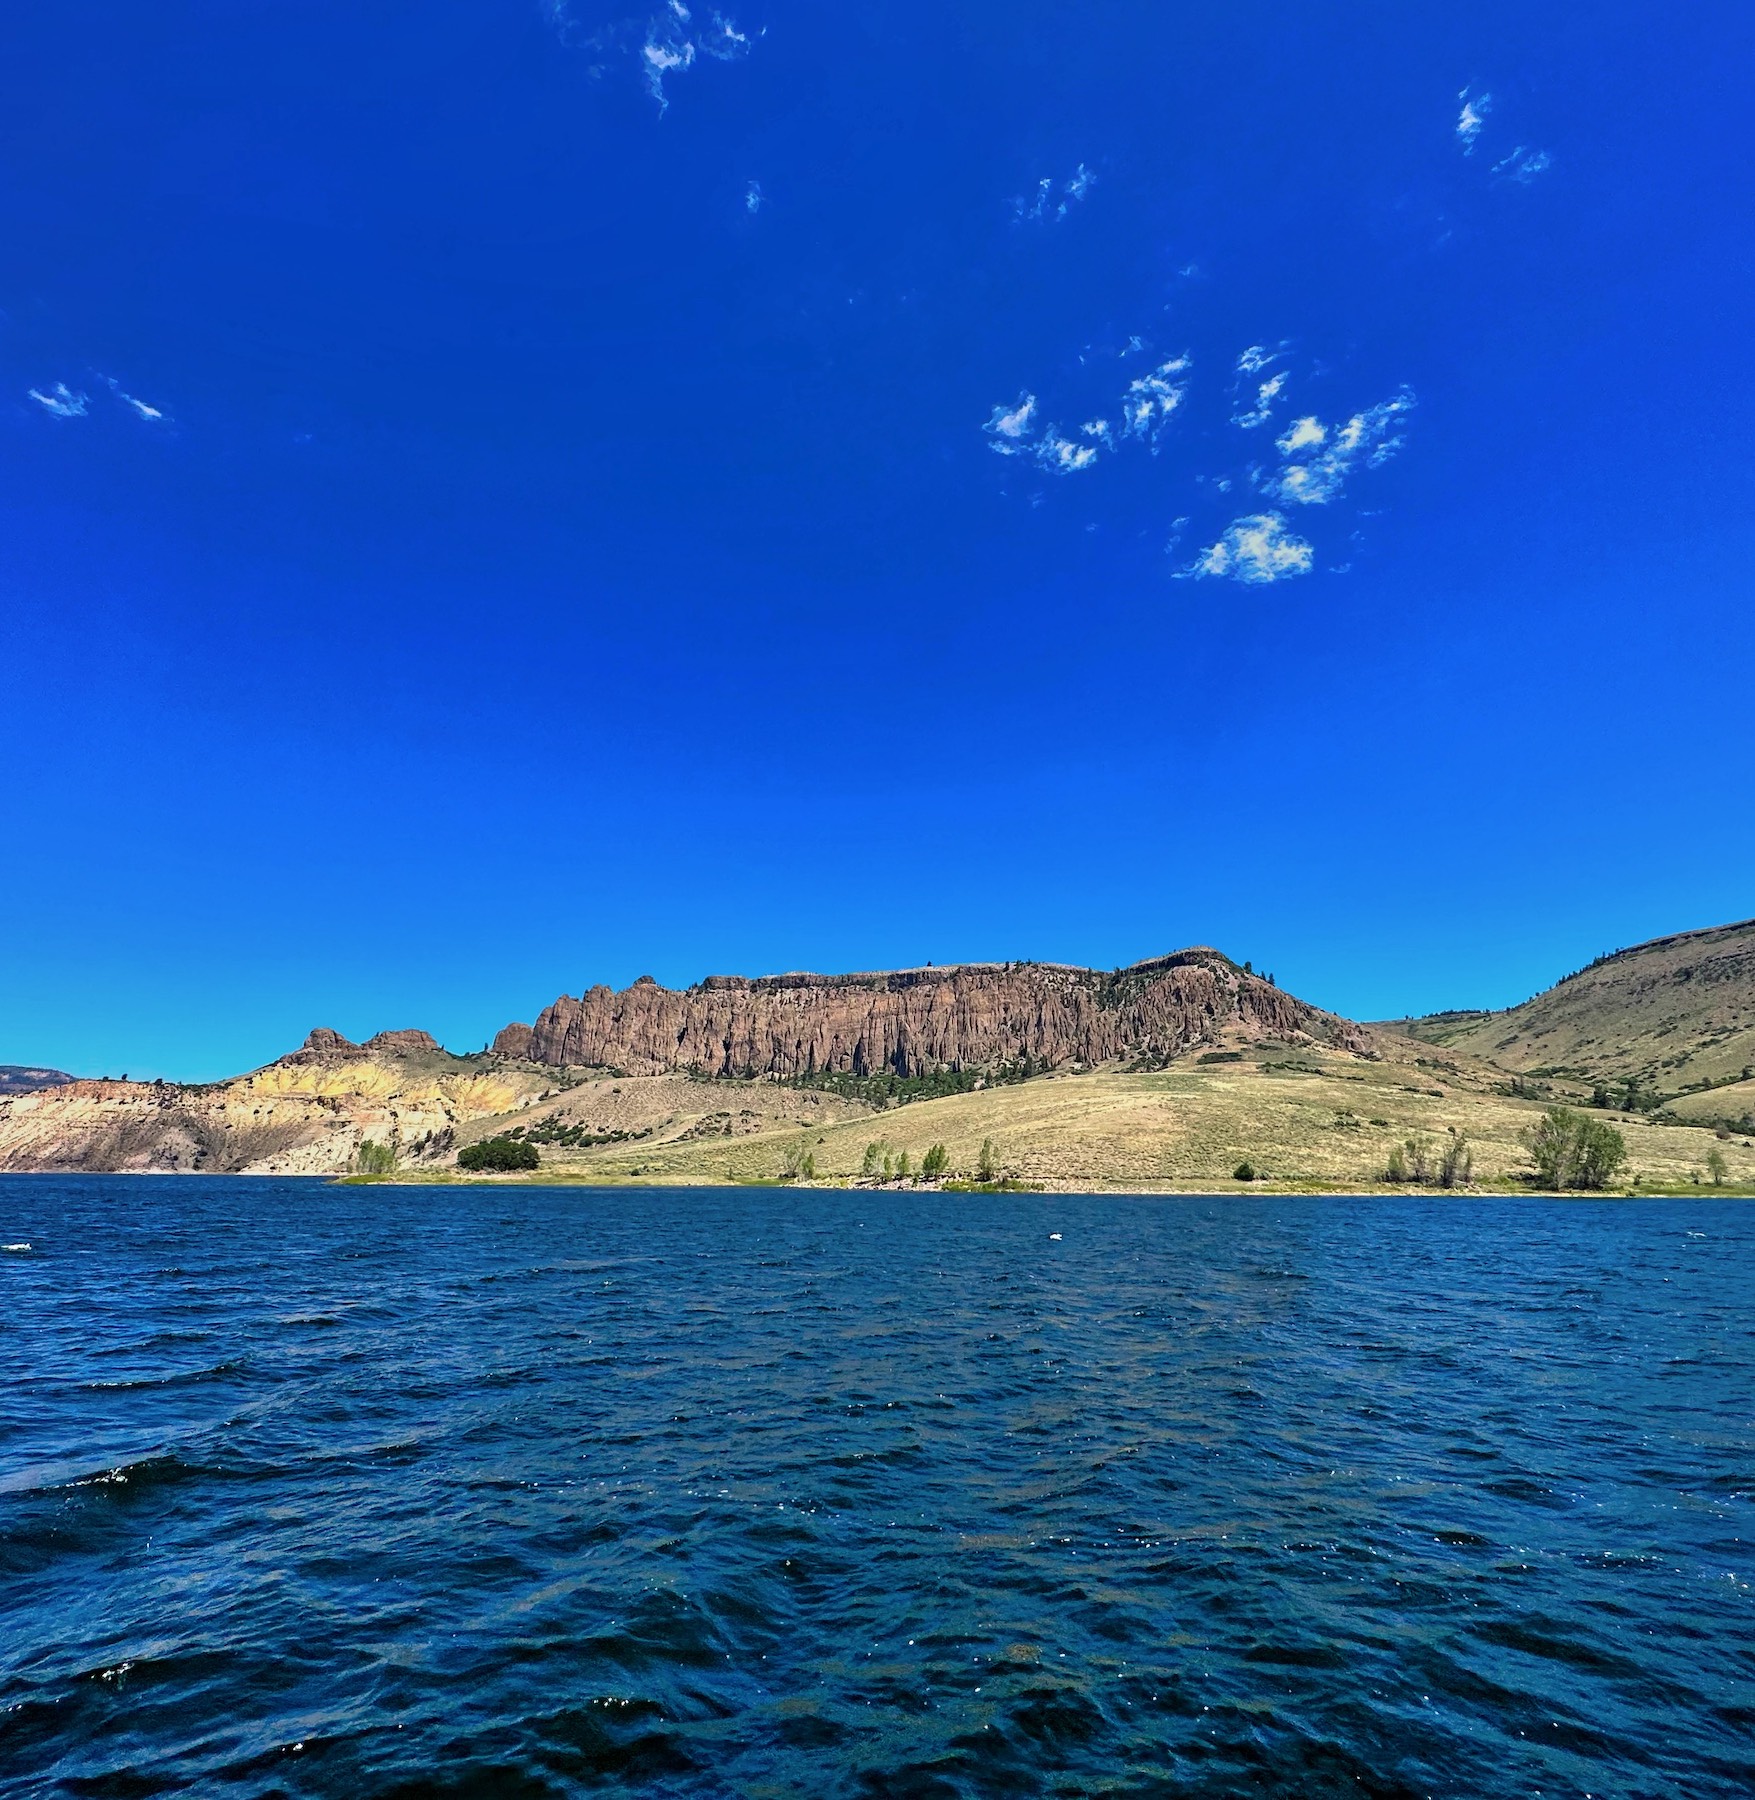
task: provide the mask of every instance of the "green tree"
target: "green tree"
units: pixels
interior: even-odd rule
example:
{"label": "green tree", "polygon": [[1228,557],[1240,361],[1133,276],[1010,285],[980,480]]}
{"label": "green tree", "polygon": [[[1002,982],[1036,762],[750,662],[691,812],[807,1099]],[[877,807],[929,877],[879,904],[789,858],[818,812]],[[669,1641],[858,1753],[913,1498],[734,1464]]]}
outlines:
{"label": "green tree", "polygon": [[911,1175],[911,1165],[908,1151],[904,1148],[899,1154],[895,1171],[898,1177],[908,1179]]}
{"label": "green tree", "polygon": [[540,1154],[535,1144],[505,1136],[483,1139],[464,1147],[458,1154],[458,1168],[471,1172],[527,1172],[540,1167]]}
{"label": "green tree", "polygon": [[878,1141],[867,1143],[862,1160],[861,1173],[863,1177],[873,1177],[878,1171],[883,1148]]}
{"label": "green tree", "polygon": [[794,1181],[814,1179],[816,1171],[813,1151],[804,1142],[788,1148],[784,1154],[782,1173],[787,1180]]}
{"label": "green tree", "polygon": [[1401,1144],[1393,1145],[1388,1154],[1385,1178],[1388,1183],[1403,1184],[1410,1180],[1405,1151]]}
{"label": "green tree", "polygon": [[355,1166],[358,1173],[370,1176],[387,1176],[395,1170],[398,1155],[392,1143],[380,1143],[368,1138],[362,1140],[355,1153]]}
{"label": "green tree", "polygon": [[1423,1138],[1409,1138],[1405,1143],[1409,1181],[1423,1186],[1433,1178],[1433,1153],[1429,1141]]}
{"label": "green tree", "polygon": [[1626,1145],[1621,1133],[1603,1121],[1591,1119],[1566,1107],[1551,1107],[1525,1139],[1538,1180],[1554,1190],[1578,1189],[1597,1190],[1605,1187],[1626,1160]]}
{"label": "green tree", "polygon": [[984,1139],[981,1147],[977,1171],[978,1179],[984,1182],[994,1182],[998,1176],[997,1156],[993,1140],[989,1137]]}
{"label": "green tree", "polygon": [[936,1178],[944,1173],[949,1163],[948,1153],[944,1144],[940,1142],[931,1146],[924,1156],[921,1167],[923,1176],[930,1178]]}
{"label": "green tree", "polygon": [[1707,1157],[1707,1166],[1713,1185],[1723,1185],[1728,1171],[1728,1162],[1721,1148],[1715,1145],[1709,1151]]}
{"label": "green tree", "polygon": [[1256,1171],[1250,1161],[1246,1160],[1239,1163],[1234,1171],[1234,1179],[1243,1183],[1253,1182],[1256,1178]]}
{"label": "green tree", "polygon": [[1441,1154],[1438,1170],[1438,1183],[1446,1189],[1468,1184],[1472,1178],[1472,1151],[1466,1133],[1453,1132],[1452,1138]]}

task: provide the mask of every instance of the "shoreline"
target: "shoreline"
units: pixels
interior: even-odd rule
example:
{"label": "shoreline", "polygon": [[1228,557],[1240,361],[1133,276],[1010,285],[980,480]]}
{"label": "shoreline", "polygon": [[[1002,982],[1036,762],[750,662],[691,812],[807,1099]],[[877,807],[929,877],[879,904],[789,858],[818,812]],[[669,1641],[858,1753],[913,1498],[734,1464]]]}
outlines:
{"label": "shoreline", "polygon": [[597,1176],[581,1173],[462,1174],[446,1171],[415,1174],[295,1173],[140,1170],[0,1170],[0,1181],[42,1179],[196,1181],[305,1181],[343,1187],[583,1188],[596,1190],[681,1191],[757,1189],[821,1194],[914,1195],[938,1194],[971,1201],[1063,1196],[1135,1198],[1446,1198],[1458,1201],[1511,1198],[1593,1201],[1677,1199],[1755,1200],[1755,1184],[1659,1183],[1599,1189],[1551,1189],[1515,1184],[1473,1184],[1448,1188],[1430,1184],[1375,1184],[1306,1182],[1198,1183],[1034,1182],[1013,1187],[923,1183],[863,1183],[856,1181],[788,1181],[777,1178],[742,1180]]}

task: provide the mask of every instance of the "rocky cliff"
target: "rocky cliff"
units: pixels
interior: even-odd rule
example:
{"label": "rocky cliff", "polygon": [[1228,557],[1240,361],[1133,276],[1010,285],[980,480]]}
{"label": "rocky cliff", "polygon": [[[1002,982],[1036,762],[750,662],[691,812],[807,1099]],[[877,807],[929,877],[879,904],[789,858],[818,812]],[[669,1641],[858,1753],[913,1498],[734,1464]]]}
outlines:
{"label": "rocky cliff", "polygon": [[715,1075],[791,1077],[820,1072],[923,1074],[942,1069],[980,1069],[1030,1059],[1042,1065],[1095,1064],[1119,1057],[1171,1057],[1200,1044],[1271,1038],[1311,1040],[1366,1054],[1373,1044],[1366,1029],[1309,1005],[1202,947],[1109,972],[1040,963],[983,964],[840,976],[711,977],[684,991],[667,990],[645,976],[621,993],[598,985],[579,998],[563,996],[542,1012],[535,1025],[509,1024],[492,1045],[499,1055],[554,1066],[611,1067],[642,1075],[684,1069]]}

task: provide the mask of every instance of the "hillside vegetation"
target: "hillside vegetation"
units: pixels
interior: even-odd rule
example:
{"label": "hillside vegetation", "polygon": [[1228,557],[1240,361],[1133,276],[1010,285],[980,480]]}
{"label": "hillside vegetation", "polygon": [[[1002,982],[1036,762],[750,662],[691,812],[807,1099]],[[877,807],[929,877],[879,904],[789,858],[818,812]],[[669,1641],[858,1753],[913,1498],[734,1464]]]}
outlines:
{"label": "hillside vegetation", "polygon": [[1422,1041],[1479,1058],[1509,1071],[1591,1087],[1603,1083],[1615,1097],[1624,1097],[1630,1080],[1648,1104],[1700,1122],[1755,1119],[1755,921],[1657,939],[1600,959],[1519,1006],[1498,1013],[1450,1013],[1397,1022],[1394,1027]]}
{"label": "hillside vegetation", "polygon": [[[989,1139],[1003,1175],[1053,1188],[1230,1187],[1243,1160],[1267,1181],[1353,1188],[1381,1184],[1391,1151],[1411,1138],[1439,1149],[1457,1132],[1469,1137],[1477,1183],[1516,1184],[1530,1169],[1526,1139],[1544,1113],[1544,1102],[1507,1095],[1497,1072],[1403,1039],[1387,1041],[1375,1060],[1315,1047],[1261,1046],[1231,1062],[1189,1058],[1163,1070],[1134,1072],[1113,1066],[986,1088],[887,1110],[805,1118],[779,1110],[745,1113],[747,1100],[780,1093],[770,1083],[696,1082],[693,1088],[726,1100],[692,1124],[633,1143],[544,1147],[544,1173],[587,1180],[698,1183],[779,1179],[796,1152],[809,1153],[818,1180],[858,1180],[868,1144],[876,1143],[917,1171],[934,1145],[944,1144],[952,1177],[974,1175]],[[1755,1184],[1755,1142],[1616,1115],[1630,1149],[1629,1179],[1666,1185],[1704,1180],[1713,1149],[1725,1156],[1728,1182]],[[577,1111],[583,1094],[533,1109],[538,1116]],[[715,1121],[741,1120],[730,1133]]]}
{"label": "hillside vegetation", "polygon": [[[530,1169],[489,1178],[681,1183],[881,1180],[883,1168],[1068,1188],[1214,1188],[1250,1178],[1287,1186],[1372,1187],[1396,1171],[1460,1170],[1479,1187],[1528,1182],[1531,1137],[1550,1103],[1587,1108],[1592,1125],[1624,1136],[1628,1155],[1616,1184],[1755,1186],[1755,1083],[1741,1074],[1755,1050],[1755,925],[1676,936],[1604,959],[1522,1006],[1501,1014],[1454,1014],[1367,1028],[1313,1009],[1211,951],[1189,952],[1107,976],[1040,965],[987,965],[893,976],[709,982],[680,994],[639,982],[627,995],[591,994],[645,1071],[545,1063],[501,1050],[454,1056],[421,1031],[386,1032],[360,1045],[324,1029],[268,1067],[213,1085],[71,1080],[0,1094],[0,1170],[224,1172],[456,1179],[462,1152],[489,1170]],[[948,1041],[998,1047],[990,1065],[926,1058],[915,1035],[909,1061],[867,1066],[862,1048],[884,1033],[931,1032]],[[700,1033],[710,1021],[747,1047],[712,1076],[698,1064],[660,1069],[663,1028]],[[1071,1053],[1119,1042],[1123,1050],[1087,1061]],[[530,1027],[513,1047],[536,1048]]]}

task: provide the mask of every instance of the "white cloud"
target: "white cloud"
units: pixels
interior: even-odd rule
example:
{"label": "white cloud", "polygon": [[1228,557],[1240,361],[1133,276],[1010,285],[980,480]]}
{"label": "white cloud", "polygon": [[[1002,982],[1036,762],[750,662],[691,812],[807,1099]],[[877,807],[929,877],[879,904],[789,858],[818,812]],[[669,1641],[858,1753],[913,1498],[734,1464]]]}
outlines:
{"label": "white cloud", "polygon": [[1492,105],[1492,96],[1484,92],[1474,97],[1466,87],[1458,97],[1463,103],[1454,129],[1465,154],[1471,154]]}
{"label": "white cloud", "polygon": [[1400,424],[1415,404],[1415,396],[1405,387],[1389,400],[1354,415],[1330,433],[1315,418],[1300,420],[1280,442],[1281,451],[1292,457],[1305,447],[1316,452],[1301,460],[1290,460],[1262,483],[1265,491],[1284,502],[1301,505],[1323,505],[1337,496],[1359,461],[1371,469],[1383,465],[1404,445]]}
{"label": "white cloud", "polygon": [[1282,455],[1291,455],[1303,450],[1322,445],[1326,439],[1326,429],[1316,417],[1308,416],[1295,421],[1285,434],[1277,440],[1277,447]]}
{"label": "white cloud", "polygon": [[746,210],[753,215],[760,211],[763,201],[763,193],[759,182],[751,180],[747,185],[745,196],[745,202]]}
{"label": "white cloud", "polygon": [[1509,155],[1493,166],[1492,173],[1526,184],[1532,181],[1551,166],[1552,158],[1545,150],[1529,151],[1523,146],[1517,146]]}
{"label": "white cloud", "polygon": [[1243,428],[1255,428],[1269,423],[1274,402],[1284,389],[1289,378],[1283,369],[1258,386],[1255,405],[1250,409],[1233,415],[1232,422]]}
{"label": "white cloud", "polygon": [[1021,453],[1030,434],[1037,409],[1037,398],[1028,392],[1021,394],[1015,407],[1008,410],[1003,404],[996,405],[983,429],[992,439],[991,448],[1002,455],[1016,455]]}
{"label": "white cloud", "polygon": [[1052,178],[1042,178],[1038,183],[1034,195],[1028,199],[1021,197],[1014,197],[1012,204],[1015,216],[1021,220],[1042,218],[1049,203],[1053,185]]}
{"label": "white cloud", "polygon": [[728,16],[714,9],[701,21],[682,0],[668,0],[663,10],[645,17],[627,17],[586,33],[574,16],[574,0],[544,0],[545,10],[564,43],[584,50],[595,58],[590,71],[594,77],[604,74],[611,61],[632,54],[661,113],[668,108],[665,80],[695,67],[701,58],[727,62],[747,54],[753,40]]}
{"label": "white cloud", "polygon": [[1214,544],[1208,547],[1184,573],[1200,578],[1213,577],[1228,578],[1251,584],[1261,584],[1308,573],[1313,565],[1313,547],[1290,530],[1281,514],[1270,513],[1245,516],[1234,521]]}
{"label": "white cloud", "polygon": [[1034,451],[1036,459],[1041,466],[1057,473],[1079,472],[1092,466],[1098,458],[1098,449],[1060,436],[1057,427],[1051,425],[1046,428]]}
{"label": "white cloud", "polygon": [[[694,44],[686,41],[678,45],[649,40],[643,48],[643,56],[653,77],[691,66],[695,59],[696,52]],[[658,97],[663,100],[661,84],[656,90]]]}
{"label": "white cloud", "polygon": [[1136,353],[1143,349],[1143,341],[1139,335],[1135,334],[1129,337],[1126,345],[1120,353],[1124,360],[1128,355]]}
{"label": "white cloud", "polygon": [[997,405],[982,429],[989,435],[990,448],[1001,455],[1029,457],[1045,470],[1064,475],[1091,468],[1099,458],[1098,442],[1111,449],[1113,442],[1107,421],[1095,420],[1080,428],[1083,435],[1097,440],[1086,444],[1062,435],[1057,424],[1045,424],[1032,442],[1038,407],[1037,397],[1025,392],[1014,406]]}
{"label": "white cloud", "polygon": [[1286,347],[1284,343],[1271,350],[1262,345],[1251,345],[1240,354],[1236,367],[1239,374],[1252,376],[1260,373],[1284,355]]}
{"label": "white cloud", "polygon": [[1191,357],[1185,354],[1167,360],[1149,373],[1131,382],[1121,402],[1124,435],[1145,441],[1155,452],[1163,430],[1186,396],[1189,384],[1180,378],[1192,367]]}
{"label": "white cloud", "polygon": [[1060,183],[1053,177],[1041,177],[1031,195],[1014,197],[1011,203],[1015,217],[1020,221],[1061,220],[1066,218],[1072,205],[1083,201],[1096,179],[1094,174],[1082,161],[1071,177]]}
{"label": "white cloud", "polygon": [[161,409],[151,405],[124,390],[114,378],[105,377],[106,383],[116,398],[134,412],[137,417],[146,422],[158,422],[163,420],[165,415]]}
{"label": "white cloud", "polygon": [[64,382],[56,382],[48,392],[33,388],[29,389],[29,397],[36,401],[53,417],[65,419],[85,416],[88,410],[88,398],[84,393],[72,391]]}

